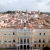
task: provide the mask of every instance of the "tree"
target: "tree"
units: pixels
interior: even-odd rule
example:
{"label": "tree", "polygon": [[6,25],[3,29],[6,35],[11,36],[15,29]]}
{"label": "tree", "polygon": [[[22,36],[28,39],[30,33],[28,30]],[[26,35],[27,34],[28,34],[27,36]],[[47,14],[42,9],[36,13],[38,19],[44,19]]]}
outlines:
{"label": "tree", "polygon": [[2,50],[2,48],[0,48],[0,50]]}

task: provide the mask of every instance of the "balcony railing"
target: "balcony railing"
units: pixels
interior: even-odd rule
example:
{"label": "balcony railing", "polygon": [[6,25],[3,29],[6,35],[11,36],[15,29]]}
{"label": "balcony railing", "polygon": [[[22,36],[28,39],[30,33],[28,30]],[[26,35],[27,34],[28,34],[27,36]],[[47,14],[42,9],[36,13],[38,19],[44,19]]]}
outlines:
{"label": "balcony railing", "polygon": [[24,43],[23,41],[23,43],[19,42],[16,43],[19,44],[34,44],[32,42],[28,42]]}
{"label": "balcony railing", "polygon": [[36,43],[50,43],[50,42],[33,42]]}

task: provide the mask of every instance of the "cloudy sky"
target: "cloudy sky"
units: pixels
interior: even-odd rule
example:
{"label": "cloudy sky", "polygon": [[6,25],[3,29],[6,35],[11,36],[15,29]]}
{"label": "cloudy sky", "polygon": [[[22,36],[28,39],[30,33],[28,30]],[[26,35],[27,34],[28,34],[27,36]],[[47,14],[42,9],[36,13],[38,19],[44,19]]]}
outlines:
{"label": "cloudy sky", "polygon": [[35,11],[39,10],[43,12],[50,12],[50,0],[0,0],[0,12],[8,11],[9,10],[13,10],[11,11],[15,10],[26,11],[26,9],[30,11]]}

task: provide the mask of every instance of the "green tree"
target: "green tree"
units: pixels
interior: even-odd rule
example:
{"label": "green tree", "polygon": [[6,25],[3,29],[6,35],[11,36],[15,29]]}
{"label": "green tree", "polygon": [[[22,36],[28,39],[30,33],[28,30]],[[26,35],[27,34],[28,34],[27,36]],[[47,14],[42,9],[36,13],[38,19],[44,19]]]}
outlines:
{"label": "green tree", "polygon": [[2,48],[0,48],[0,50],[2,50]]}

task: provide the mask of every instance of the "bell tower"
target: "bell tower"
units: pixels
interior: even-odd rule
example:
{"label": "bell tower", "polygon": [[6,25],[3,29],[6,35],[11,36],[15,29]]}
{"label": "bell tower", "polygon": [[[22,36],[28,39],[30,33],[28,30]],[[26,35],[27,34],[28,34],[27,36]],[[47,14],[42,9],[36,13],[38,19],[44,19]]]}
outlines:
{"label": "bell tower", "polygon": [[24,18],[24,29],[26,29],[26,20]]}

